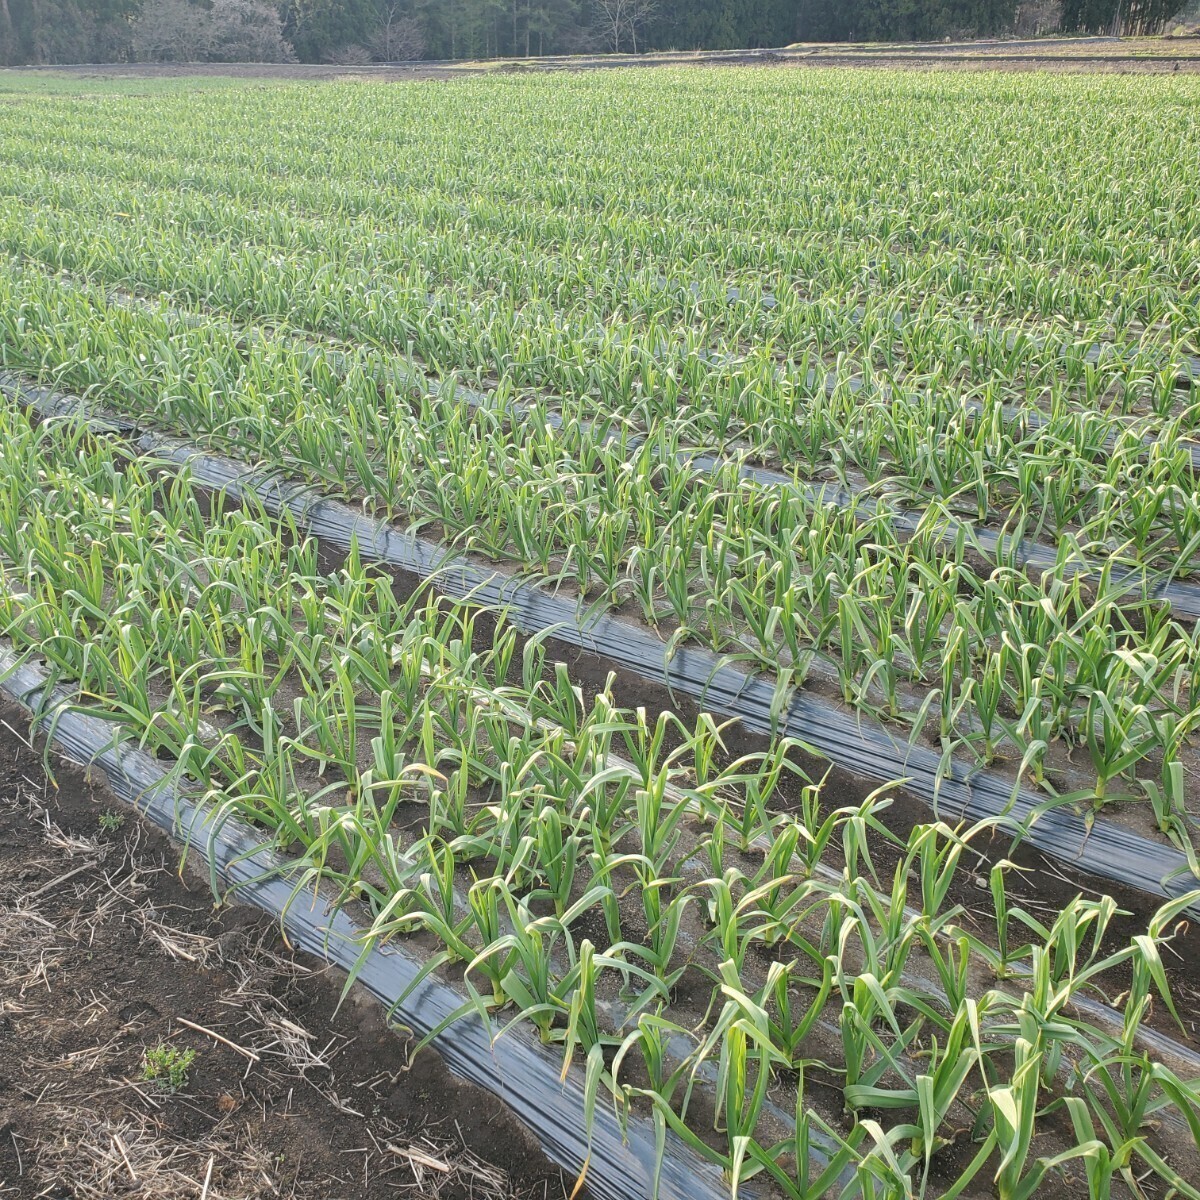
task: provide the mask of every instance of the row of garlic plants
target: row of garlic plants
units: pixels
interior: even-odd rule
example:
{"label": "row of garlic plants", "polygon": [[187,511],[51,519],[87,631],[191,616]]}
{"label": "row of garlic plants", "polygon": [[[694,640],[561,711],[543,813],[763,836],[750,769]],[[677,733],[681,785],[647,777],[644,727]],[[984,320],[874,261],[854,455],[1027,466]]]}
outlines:
{"label": "row of garlic plants", "polygon": [[[381,389],[371,363],[324,366],[320,354],[270,339],[246,343],[219,321],[193,327],[24,274],[1,278],[0,361],[44,375],[145,421],[291,473],[490,558],[515,563],[532,577],[577,590],[582,608],[629,604],[678,644],[688,639],[775,673],[788,685],[827,680],[846,702],[940,742],[947,757],[964,750],[986,765],[1006,754],[1054,799],[1096,806],[1133,796],[1148,800],[1160,828],[1190,850],[1185,766],[1189,735],[1196,722],[1200,634],[1107,569],[1082,577],[1066,562],[1034,579],[1011,563],[982,568],[963,530],[948,538],[938,508],[930,508],[915,536],[894,529],[887,508],[868,513],[739,479],[730,465],[698,486],[691,470],[676,459],[678,433],[666,427],[636,445],[513,415],[502,401],[486,410],[455,402],[454,396]],[[1054,768],[1054,746],[1080,747],[1095,775],[1088,786],[1068,783]]]}
{"label": "row of garlic plants", "polygon": [[[496,205],[496,220],[464,230],[461,204],[438,194],[406,195],[404,210],[347,215],[342,202],[330,215],[301,209],[290,190],[249,206],[214,183],[214,192],[198,191],[195,160],[179,159],[172,180],[140,159],[98,194],[94,180],[112,175],[111,157],[73,148],[67,163],[25,165],[19,138],[2,185],[16,217],[53,220],[59,231],[84,217],[118,233],[134,219],[139,232],[157,239],[206,239],[205,255],[292,257],[303,251],[319,253],[327,270],[351,294],[369,289],[399,314],[429,308],[508,317],[469,341],[451,325],[440,331],[441,357],[472,371],[481,344],[489,366],[516,366],[521,381],[536,386],[579,386],[579,363],[561,352],[565,337],[605,340],[591,347],[600,352],[631,345],[642,359],[661,360],[682,335],[736,350],[766,346],[771,359],[785,361],[808,349],[829,363],[852,347],[863,360],[863,368],[939,385],[999,382],[1014,394],[1033,394],[1062,370],[1088,401],[1123,383],[1116,398],[1126,409],[1147,401],[1167,408],[1170,391],[1152,387],[1158,372],[1191,363],[1185,346],[1140,330],[1113,330],[1108,322],[1031,324],[997,313],[991,323],[936,291],[863,285],[860,272],[823,285],[814,277],[820,254],[788,264],[795,281],[789,300],[753,280],[733,284],[700,260],[671,258],[629,271],[608,243],[585,267],[554,248],[578,231],[551,231],[533,213]],[[1094,346],[1102,346],[1107,373],[1084,373]],[[72,247],[75,263],[90,261],[96,247]],[[541,329],[551,308],[564,328]],[[556,339],[558,354],[540,355],[535,351]],[[44,142],[33,142],[28,155],[45,154]],[[557,360],[565,357],[573,371],[563,372]]]}
{"label": "row of garlic plants", "polygon": [[[723,1168],[733,1191],[754,1178],[791,1197],[1030,1196],[1082,1173],[1089,1197],[1107,1197],[1115,1181],[1139,1196],[1160,1186],[1190,1197],[1200,1133],[1200,1089],[1142,1051],[1138,1035],[1156,1000],[1176,1015],[1161,949],[1193,894],[1164,906],[1128,945],[1112,944],[1113,900],[1076,897],[1049,924],[1009,898],[1010,862],[991,867],[992,920],[967,911],[953,899],[970,866],[972,830],[918,824],[905,839],[888,831],[880,798],[833,810],[793,763],[786,742],[730,762],[719,725],[618,708],[608,687],[588,699],[536,640],[521,646],[501,616],[492,628],[470,610],[421,596],[399,599],[391,580],[350,557],[340,569],[323,571],[314,542],[254,510],[200,502],[185,474],[167,476],[70,420],[37,425],[8,407],[0,412],[0,628],[20,653],[38,657],[84,710],[176,759],[178,781],[201,792],[215,815],[239,813],[295,852],[297,887],[321,881],[370,920],[367,945],[421,930],[439,939],[427,970],[454,969],[466,986],[460,1018],[478,1014],[499,1037],[517,1019],[585,1068],[591,1101],[650,1118]],[[1081,1020],[1074,999],[1104,994],[1118,971],[1127,975],[1115,1033]],[[712,990],[699,1025],[680,1023],[670,1003],[689,983]]]}
{"label": "row of garlic plants", "polygon": [[[299,320],[330,332],[413,347],[438,366],[627,409],[660,402],[705,414],[713,406],[709,437],[739,431],[767,455],[788,461],[798,453],[788,432],[790,406],[830,378],[855,375],[888,395],[892,385],[911,391],[1105,414],[1111,431],[1120,432],[1119,415],[1138,414],[1138,429],[1153,435],[1195,431],[1194,405],[1174,386],[1183,351],[1139,335],[1091,360],[1097,332],[1060,325],[1039,332],[982,324],[977,313],[959,311],[935,290],[921,290],[919,301],[849,279],[826,289],[813,286],[806,263],[795,265],[796,291],[788,304],[745,282],[731,286],[719,270],[704,276],[701,262],[664,255],[630,271],[646,252],[630,248],[616,254],[606,238],[594,262],[585,238],[577,255],[563,256],[560,245],[577,243],[536,226],[484,237],[419,210],[392,227],[386,214],[298,214],[286,195],[273,207],[247,209],[218,189],[215,195],[195,188],[195,161],[185,160],[178,188],[138,179],[96,192],[96,168],[77,163],[77,178],[15,164],[5,178],[10,197],[0,245],[50,264],[210,300],[244,314]],[[419,206],[448,202],[420,194],[411,202]]]}
{"label": "row of garlic plants", "polygon": [[[112,179],[126,175],[257,201],[343,216],[376,213],[385,228],[421,220],[412,198],[426,196],[471,240],[494,222],[514,241],[526,213],[526,238],[574,260],[582,249],[625,268],[647,257],[757,276],[785,306],[791,289],[776,282],[854,279],[861,284],[958,296],[1058,318],[1106,320],[1119,331],[1137,317],[1195,337],[1195,304],[1188,298],[1195,253],[1194,82],[1186,79],[1141,81],[1042,77],[1018,89],[996,77],[942,81],[932,89],[919,77],[872,72],[843,77],[789,70],[750,77],[735,71],[654,73],[631,87],[627,75],[470,80],[453,89],[343,87],[324,94],[299,88],[157,98],[29,97],[0,114],[5,142],[64,170],[87,155]],[[54,123],[56,139],[31,140],[30,117]]]}

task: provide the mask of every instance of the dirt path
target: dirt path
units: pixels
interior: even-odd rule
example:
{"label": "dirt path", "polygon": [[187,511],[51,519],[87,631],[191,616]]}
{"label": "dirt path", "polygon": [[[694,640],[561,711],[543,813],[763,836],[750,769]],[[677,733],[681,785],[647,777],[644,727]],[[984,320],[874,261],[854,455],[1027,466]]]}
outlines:
{"label": "dirt path", "polygon": [[[408,1070],[405,1039],[388,1029],[377,1003],[352,998],[335,1014],[340,981],[287,951],[270,921],[250,909],[215,910],[204,882],[177,875],[178,852],[73,768],[55,765],[58,788],[48,785],[40,754],[23,741],[27,722],[7,705],[0,724],[0,1199],[125,1197],[129,1200],[395,1197],[555,1199],[572,1190],[503,1107],[483,1092],[454,1081],[435,1054],[425,1051]],[[165,1070],[194,1054],[177,1091],[147,1077],[147,1058]]]}
{"label": "dirt path", "polygon": [[481,74],[603,70],[627,67],[684,66],[785,66],[951,70],[1034,71],[1108,73],[1200,73],[1200,36],[1124,38],[1087,37],[928,43],[807,43],[775,49],[544,56],[521,60],[450,61],[344,66],[314,64],[172,63],[87,64],[13,69],[14,73],[47,71],[97,79],[214,77],[308,81],[363,80],[381,82],[444,80]]}

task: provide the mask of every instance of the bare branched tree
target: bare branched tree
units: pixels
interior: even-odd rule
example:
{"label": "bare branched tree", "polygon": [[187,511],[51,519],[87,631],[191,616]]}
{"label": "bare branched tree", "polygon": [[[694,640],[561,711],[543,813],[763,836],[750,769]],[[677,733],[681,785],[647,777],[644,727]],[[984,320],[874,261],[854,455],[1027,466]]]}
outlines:
{"label": "bare branched tree", "polygon": [[363,45],[356,43],[350,43],[328,51],[322,56],[324,61],[334,65],[351,67],[369,65],[374,61],[374,57],[370,49]]}
{"label": "bare branched tree", "polygon": [[147,0],[133,28],[133,44],[135,56],[142,61],[200,61],[206,59],[211,45],[211,30],[207,12],[188,0]]}
{"label": "bare branched tree", "polygon": [[658,11],[658,0],[629,0],[629,11],[627,24],[631,39],[633,53],[638,53],[637,35],[639,31],[652,21]]}
{"label": "bare branched tree", "polygon": [[284,39],[278,6],[267,0],[213,0],[210,16],[213,27],[211,56],[222,61],[265,62],[281,62],[296,61],[290,44]]}
{"label": "bare branched tree", "polygon": [[368,41],[368,46],[376,58],[386,62],[414,60],[422,58],[426,50],[426,44],[420,23],[408,10],[403,0],[385,0],[381,6],[378,20]]}
{"label": "bare branched tree", "polygon": [[625,20],[625,9],[630,0],[594,0],[597,19],[603,26],[609,48],[618,53]]}
{"label": "bare branched tree", "polygon": [[133,28],[134,55],[141,61],[209,61],[286,62],[296,60],[292,48],[283,37],[278,8],[265,0],[214,0],[209,8],[184,0],[147,0]]}
{"label": "bare branched tree", "polygon": [[655,15],[658,7],[657,0],[593,0],[597,18],[603,29],[606,41],[613,52],[620,52],[623,41],[628,40],[633,52],[637,54],[637,39],[639,30],[643,29]]}

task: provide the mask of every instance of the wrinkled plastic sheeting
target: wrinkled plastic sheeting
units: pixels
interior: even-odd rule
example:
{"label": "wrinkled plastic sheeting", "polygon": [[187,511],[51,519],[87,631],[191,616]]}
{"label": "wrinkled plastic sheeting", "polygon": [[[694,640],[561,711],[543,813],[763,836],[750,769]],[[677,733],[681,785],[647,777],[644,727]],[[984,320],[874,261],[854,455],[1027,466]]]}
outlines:
{"label": "wrinkled plastic sheeting", "polygon": [[[1135,598],[1144,595],[1153,600],[1166,602],[1177,616],[1200,618],[1200,586],[1170,579],[1165,572],[1104,562],[1078,552],[1062,558],[1061,568],[1065,578],[1098,575],[1107,565],[1111,582],[1126,589]],[[1011,563],[1025,570],[1050,572],[1060,567],[1060,552],[1057,547],[1019,538],[948,516],[941,519],[945,529],[944,540],[952,542],[958,530],[965,531],[968,545],[974,545],[997,562]],[[812,503],[832,505],[845,509],[855,507],[858,512],[869,516],[879,512],[878,502],[871,497],[857,494],[832,484],[806,484],[778,471],[749,464],[740,464],[739,475],[760,485],[784,487],[802,494]],[[923,515],[889,507],[886,515],[893,528],[911,536],[916,534],[923,522]],[[698,453],[689,457],[691,464],[698,470],[714,472],[722,465],[722,459],[710,454]]]}
{"label": "wrinkled plastic sheeting", "polygon": [[942,756],[926,748],[896,741],[881,726],[845,712],[820,698],[799,691],[781,711],[773,685],[765,677],[747,675],[701,647],[681,646],[668,656],[662,640],[652,630],[604,613],[582,617],[574,599],[552,595],[529,582],[475,565],[455,552],[278,476],[170,439],[147,434],[140,443],[143,451],[189,469],[194,483],[235,496],[256,495],[269,512],[290,513],[309,533],[346,551],[355,543],[363,556],[425,578],[434,577],[439,592],[484,606],[504,608],[513,624],[526,634],[547,632],[557,640],[598,655],[647,680],[665,684],[716,711],[737,718],[752,733],[790,736],[806,743],[844,769],[874,782],[900,781],[944,819],[998,820],[1002,827],[1044,853],[1097,876],[1152,894],[1179,897],[1197,884],[1182,852],[1108,821],[1097,820],[1089,827],[1080,816],[1062,807],[1040,812],[1045,799],[989,771],[972,771],[955,762],[941,775]]}
{"label": "wrinkled plastic sheeting", "polygon": [[93,431],[100,433],[135,434],[140,428],[136,423],[114,414],[98,405],[71,395],[65,395],[40,385],[29,383],[11,372],[0,370],[0,393],[18,403],[33,408],[43,419],[66,418],[77,420],[82,418]]}
{"label": "wrinkled plastic sheeting", "polygon": [[[211,813],[178,789],[152,755],[115,738],[110,724],[70,710],[62,696],[51,694],[45,670],[6,648],[0,649],[0,691],[35,713],[67,760],[103,769],[115,794],[207,861],[218,880],[242,902],[252,904],[278,919],[292,945],[349,972],[362,951],[362,930],[341,911],[330,912],[307,891],[295,892],[295,864],[267,846],[251,827],[233,816],[213,823]],[[656,1156],[655,1133],[647,1120],[631,1116],[625,1141],[611,1106],[601,1097],[597,1103],[590,1148],[585,1133],[583,1084],[577,1069],[560,1082],[561,1062],[520,1027],[492,1043],[478,1018],[467,1015],[437,1037],[433,1044],[453,1073],[499,1097],[536,1136],[550,1159],[571,1173],[579,1173],[587,1161],[587,1189],[598,1200],[643,1200],[651,1195]],[[661,1168],[659,1195],[665,1200],[725,1200],[729,1192],[718,1171],[672,1138]],[[372,950],[363,961],[357,980],[384,1005],[390,1008],[411,984],[423,964],[402,949]],[[462,1004],[462,995],[431,975],[395,1010],[395,1018],[421,1037]]]}
{"label": "wrinkled plastic sheeting", "polygon": [[[794,693],[784,713],[778,715],[775,690],[765,678],[744,674],[704,649],[682,646],[667,657],[662,641],[650,630],[602,613],[581,618],[576,602],[547,593],[526,581],[482,568],[449,550],[269,472],[256,471],[245,464],[157,434],[143,434],[138,445],[143,452],[189,469],[195,483],[236,496],[255,494],[269,511],[288,512],[316,536],[347,551],[355,541],[363,555],[425,578],[436,575],[438,589],[448,595],[506,609],[515,626],[528,634],[551,631],[556,639],[604,657],[643,678],[670,686],[761,734],[785,734],[805,742],[847,770],[876,783],[899,779],[945,819],[994,820],[1044,853],[1098,876],[1150,894],[1179,897],[1197,884],[1182,852],[1110,822],[1095,820],[1090,829],[1081,817],[1061,807],[1043,811],[1041,798],[989,771],[972,771],[953,761],[943,777],[940,756],[924,747],[899,743],[882,728],[846,713],[816,696]],[[42,389],[21,386],[19,398],[43,411],[82,415],[103,426],[80,401]]]}
{"label": "wrinkled plastic sheeting", "polygon": [[[998,562],[1007,562],[1027,570],[1052,571],[1059,566],[1059,548],[1005,534],[947,516],[945,540],[952,540],[959,529],[965,529],[969,541]],[[1110,580],[1127,589],[1133,597],[1143,594],[1167,603],[1178,616],[1200,619],[1200,586],[1177,581],[1162,572],[1117,564],[1109,566]],[[782,471],[739,462],[738,476],[762,486],[777,486],[796,492],[812,503],[851,507],[868,516],[880,507],[875,499],[829,484],[807,484]],[[434,379],[405,357],[390,358],[387,372],[397,386],[436,394],[450,400],[459,399],[476,409],[496,409],[496,397],[455,381]],[[717,473],[730,460],[697,447],[676,452],[677,461],[701,475]],[[582,429],[591,430],[602,444],[620,441],[630,454],[646,440],[645,435],[618,429],[595,430],[588,422],[579,422]],[[1092,557],[1075,553],[1064,558],[1061,567],[1065,578],[1098,574],[1106,564]],[[1005,421],[1038,429],[1048,421],[1043,414],[1029,407],[1006,405],[1002,409]],[[536,410],[515,402],[507,409],[513,417],[534,419],[560,430],[565,422],[554,409]],[[347,370],[348,356],[336,348],[317,344],[308,348],[308,358],[322,357],[338,371]],[[898,530],[913,536],[921,523],[921,515],[889,508],[889,520]],[[809,387],[820,385],[831,395],[840,383],[838,372],[821,373],[811,368],[806,381]],[[204,317],[172,307],[166,310],[172,317],[190,325],[203,324]],[[1102,347],[1094,345],[1084,357],[1091,363],[1100,362]],[[1200,381],[1200,360],[1188,360],[1191,377]],[[844,381],[853,393],[863,388],[862,378],[853,377]],[[986,412],[979,401],[966,401],[968,410],[976,416]],[[1200,466],[1200,446],[1186,443],[1194,464]],[[1116,445],[1116,437],[1110,433],[1104,444],[1109,452]],[[114,303],[127,307],[137,302],[114,296]],[[66,398],[54,396],[52,407],[70,403]],[[1149,447],[1158,441],[1149,435],[1142,440]],[[714,361],[721,357],[702,350],[705,358]],[[253,337],[270,338],[250,326]],[[861,321],[864,309],[856,309],[856,320]],[[731,289],[734,300],[741,297],[736,288]]]}

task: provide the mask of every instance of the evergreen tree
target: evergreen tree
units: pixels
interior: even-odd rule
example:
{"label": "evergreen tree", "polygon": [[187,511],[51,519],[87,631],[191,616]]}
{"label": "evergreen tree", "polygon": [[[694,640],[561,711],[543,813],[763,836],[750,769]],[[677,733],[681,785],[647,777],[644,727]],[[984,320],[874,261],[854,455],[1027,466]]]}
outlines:
{"label": "evergreen tree", "polygon": [[1131,36],[1157,33],[1163,30],[1168,20],[1183,9],[1185,0],[1063,0],[1061,22],[1061,28],[1067,32],[1109,33]]}
{"label": "evergreen tree", "polygon": [[[279,7],[283,38],[302,62],[395,57],[398,49],[436,59],[536,56],[618,48],[622,50],[762,48],[802,41],[938,39],[946,35],[994,35],[1012,27],[1018,0],[239,0],[231,9],[229,0],[0,0],[0,63],[123,61],[134,54],[134,30],[143,8],[161,34],[155,39],[165,46],[172,41],[165,11],[182,13],[180,34],[215,23],[234,34],[207,39],[213,56],[247,53],[247,45],[282,46],[271,10]],[[1063,30],[1136,34],[1160,31],[1186,0],[1060,0]],[[228,7],[238,20],[212,17]]]}

